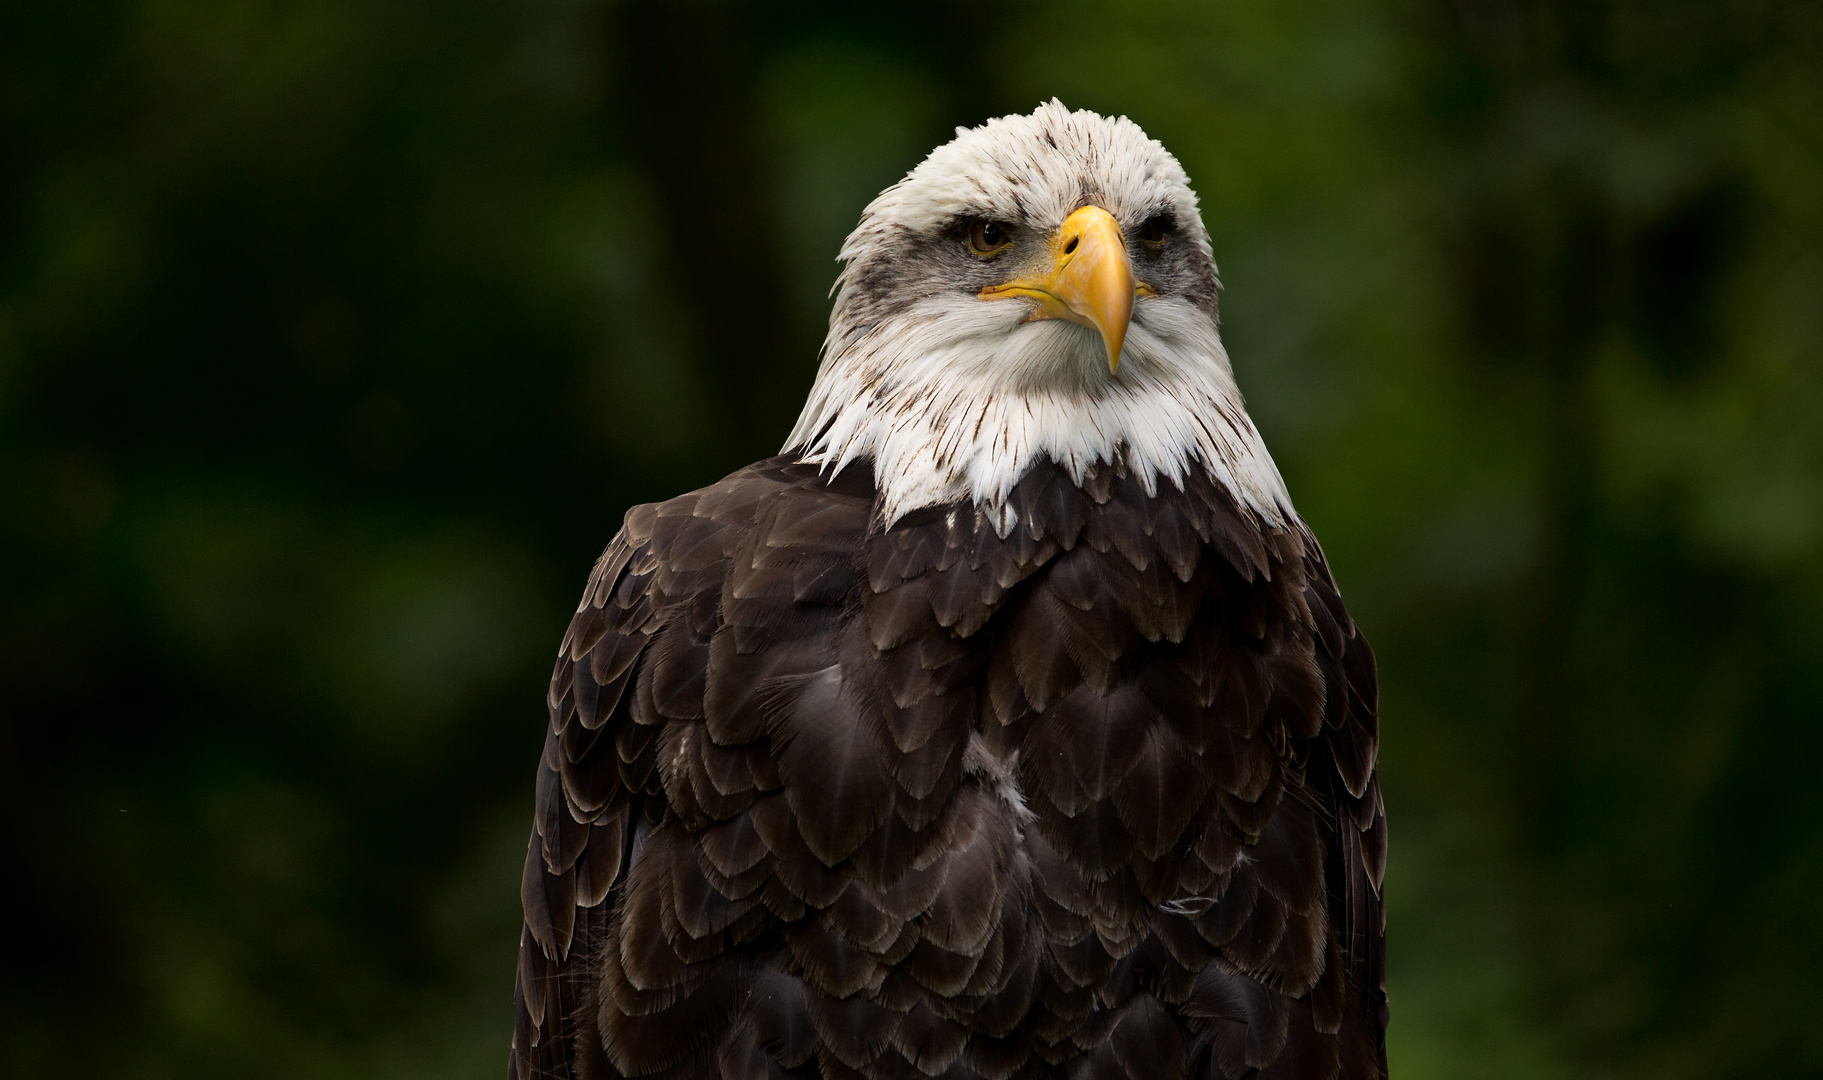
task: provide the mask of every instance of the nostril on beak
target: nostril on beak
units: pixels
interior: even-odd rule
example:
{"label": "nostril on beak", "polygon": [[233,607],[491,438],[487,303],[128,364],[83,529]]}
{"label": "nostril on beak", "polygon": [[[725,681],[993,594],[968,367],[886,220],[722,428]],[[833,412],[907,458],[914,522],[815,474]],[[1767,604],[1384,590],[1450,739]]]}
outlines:
{"label": "nostril on beak", "polygon": [[1072,254],[1077,248],[1080,237],[1072,237],[1065,246],[1064,250],[1064,254]]}

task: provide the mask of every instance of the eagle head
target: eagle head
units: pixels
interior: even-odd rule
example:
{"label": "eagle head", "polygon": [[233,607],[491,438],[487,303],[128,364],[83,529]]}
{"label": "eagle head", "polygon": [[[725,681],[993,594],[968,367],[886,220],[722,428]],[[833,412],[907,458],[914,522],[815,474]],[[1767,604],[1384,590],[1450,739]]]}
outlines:
{"label": "eagle head", "polygon": [[844,246],[821,368],[786,450],[830,468],[871,459],[885,525],[918,508],[971,499],[1011,528],[1005,496],[1029,468],[1045,458],[1063,465],[1078,479],[1097,462],[1120,463],[1152,486],[1202,467],[1266,522],[1280,523],[1293,512],[1278,472],[1246,413],[1217,329],[1217,272],[1196,197],[1178,160],[1130,120],[1068,109],[1054,99],[1028,115],[1007,116],[959,133],[870,203]]}

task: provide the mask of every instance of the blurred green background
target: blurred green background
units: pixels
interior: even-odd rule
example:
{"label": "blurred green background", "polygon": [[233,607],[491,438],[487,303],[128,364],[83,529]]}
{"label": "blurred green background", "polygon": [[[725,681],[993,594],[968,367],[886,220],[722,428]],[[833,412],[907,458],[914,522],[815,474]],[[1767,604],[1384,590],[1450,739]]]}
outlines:
{"label": "blurred green background", "polygon": [[1420,1078],[1823,1076],[1823,155],[1823,11],[1816,2],[1419,0],[1017,5],[620,5],[580,0],[9,0],[0,10],[0,1073],[18,1077],[499,1077],[509,1032],[519,876],[550,658],[590,566],[627,506],[702,485],[778,446],[811,380],[839,242],[871,195],[964,125],[1048,99],[1132,117],[1179,155],[1196,182],[1225,281],[1224,328],[1243,390],[1383,664],[1383,776],[1394,830],[1388,888],[1394,1074]]}

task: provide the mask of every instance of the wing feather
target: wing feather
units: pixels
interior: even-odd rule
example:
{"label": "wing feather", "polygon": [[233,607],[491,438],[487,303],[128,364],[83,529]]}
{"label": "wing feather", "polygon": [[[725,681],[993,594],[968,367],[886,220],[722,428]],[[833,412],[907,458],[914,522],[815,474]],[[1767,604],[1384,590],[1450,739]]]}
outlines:
{"label": "wing feather", "polygon": [[776,458],[680,499],[635,509],[596,565],[554,667],[526,868],[511,1077],[911,1077],[1304,1078],[1384,1080],[1384,807],[1377,774],[1376,664],[1308,530],[1268,526],[1200,472],[1149,491],[1119,462],[1078,478],[1040,465],[1013,486],[1009,526],[967,505],[921,511],[883,528],[864,461],[834,477]]}

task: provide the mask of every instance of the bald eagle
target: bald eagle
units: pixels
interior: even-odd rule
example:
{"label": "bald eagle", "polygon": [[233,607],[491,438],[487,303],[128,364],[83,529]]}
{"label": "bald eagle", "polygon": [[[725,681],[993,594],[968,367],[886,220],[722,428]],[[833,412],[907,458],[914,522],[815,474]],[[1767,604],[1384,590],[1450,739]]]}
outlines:
{"label": "bald eagle", "polygon": [[511,1077],[844,1078],[1368,1078],[1385,1076],[1382,884],[1387,831],[1376,771],[1376,664],[1244,406],[1217,330],[1217,273],[1196,198],[1177,159],[1129,122],[1052,103],[959,133],[872,202],[846,244],[820,370],[784,451],[696,492],[632,509],[594,568],[555,664],[523,891]]}

